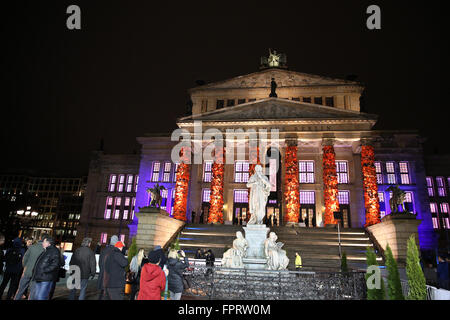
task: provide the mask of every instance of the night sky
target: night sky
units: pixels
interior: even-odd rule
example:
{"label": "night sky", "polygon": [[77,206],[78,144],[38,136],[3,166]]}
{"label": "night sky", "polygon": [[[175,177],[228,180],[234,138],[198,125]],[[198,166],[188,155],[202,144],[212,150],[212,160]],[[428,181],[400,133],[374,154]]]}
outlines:
{"label": "night sky", "polygon": [[[87,175],[90,152],[98,148],[103,136],[105,153],[130,153],[140,150],[135,138],[148,132],[171,132],[175,127],[176,118],[184,115],[188,98],[187,89],[195,86],[196,80],[211,82],[258,71],[260,56],[267,55],[268,47],[286,53],[290,70],[339,78],[354,74],[367,86],[364,96],[364,111],[381,116],[375,129],[416,129],[427,138],[426,151],[444,153],[450,146],[447,131],[448,116],[443,113],[448,107],[448,102],[441,93],[446,85],[443,75],[442,45],[449,40],[440,28],[444,23],[444,9],[436,2],[391,1],[318,1],[274,2],[270,5],[257,2],[247,6],[226,1],[219,7],[214,0],[200,4],[192,1],[166,1],[157,5],[152,1],[15,1],[7,5],[2,2],[1,33],[1,76],[3,81],[1,100],[1,170],[31,169],[41,174]],[[366,29],[366,8],[371,4],[379,4],[382,14],[382,29],[373,31]],[[72,4],[80,5],[82,14],[82,30],[66,29],[66,8]]]}

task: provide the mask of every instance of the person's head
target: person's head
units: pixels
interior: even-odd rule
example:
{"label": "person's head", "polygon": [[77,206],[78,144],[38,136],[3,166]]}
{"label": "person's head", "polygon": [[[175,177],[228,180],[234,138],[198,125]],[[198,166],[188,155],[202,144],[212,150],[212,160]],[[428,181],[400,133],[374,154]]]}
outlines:
{"label": "person's head", "polygon": [[236,233],[236,237],[239,239],[243,239],[243,235],[241,231],[237,231]]}
{"label": "person's head", "polygon": [[297,252],[294,253],[298,256],[300,254]]}
{"label": "person's head", "polygon": [[92,238],[87,237],[83,239],[81,245],[81,246],[86,247],[90,247],[90,246],[92,242]]}
{"label": "person's head", "polygon": [[122,251],[124,247],[124,245],[121,241],[117,241],[114,246],[114,247],[120,249],[118,250]]}
{"label": "person's head", "polygon": [[276,241],[278,239],[277,235],[273,232],[270,232],[269,237],[272,241]]}
{"label": "person's head", "polygon": [[201,253],[202,252],[200,248],[198,248],[197,251],[199,253]]}
{"label": "person's head", "polygon": [[262,166],[258,164],[255,166],[255,172],[257,173],[261,173],[262,171]]}
{"label": "person's head", "polygon": [[42,240],[42,244],[43,248],[47,248],[51,246],[51,245],[55,245],[55,241],[52,237],[47,235],[48,236],[45,236]]}
{"label": "person's head", "polygon": [[139,250],[137,256],[138,265],[140,266],[144,257],[145,253],[144,249],[142,248],[140,249]]}
{"label": "person's head", "polygon": [[154,248],[154,251],[161,249],[161,246],[160,245],[156,245]]}
{"label": "person's head", "polygon": [[148,259],[149,263],[154,264],[156,265],[160,263],[160,257],[158,253],[158,252],[154,251],[150,251],[148,255]]}
{"label": "person's head", "polygon": [[31,239],[27,239],[26,242],[26,246],[29,247],[33,244],[33,240]]}
{"label": "person's head", "polygon": [[119,240],[117,235],[113,235],[110,240],[110,245],[115,246],[115,245]]}

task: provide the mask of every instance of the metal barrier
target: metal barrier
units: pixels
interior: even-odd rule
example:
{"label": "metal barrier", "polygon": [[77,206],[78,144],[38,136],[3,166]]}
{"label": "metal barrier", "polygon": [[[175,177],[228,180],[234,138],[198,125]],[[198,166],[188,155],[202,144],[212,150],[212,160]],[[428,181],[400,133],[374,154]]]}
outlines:
{"label": "metal barrier", "polygon": [[211,267],[195,265],[185,272],[185,278],[189,287],[184,294],[188,296],[194,296],[205,299],[216,300],[354,300],[365,299],[366,291],[366,284],[363,272],[351,272],[347,273],[333,272],[291,271],[277,271],[242,269],[233,269],[218,267]]}

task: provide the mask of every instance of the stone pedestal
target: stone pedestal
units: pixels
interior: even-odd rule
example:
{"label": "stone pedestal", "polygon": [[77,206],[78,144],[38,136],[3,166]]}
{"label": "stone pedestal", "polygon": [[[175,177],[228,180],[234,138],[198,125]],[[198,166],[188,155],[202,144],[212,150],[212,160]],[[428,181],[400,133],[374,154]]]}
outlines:
{"label": "stone pedestal", "polygon": [[245,237],[248,242],[247,256],[243,260],[246,268],[251,269],[265,269],[266,265],[266,260],[264,250],[264,242],[267,238],[270,229],[264,225],[256,225],[248,225],[243,228],[245,232]]}
{"label": "stone pedestal", "polygon": [[179,229],[184,226],[185,222],[170,217],[166,211],[155,207],[142,207],[135,215],[139,218],[136,237],[136,243],[138,248],[143,248],[147,251],[157,245],[164,247],[166,243],[170,240]]}
{"label": "stone pedestal", "polygon": [[417,220],[415,215],[408,213],[396,213],[385,216],[382,220],[382,222],[368,227],[366,228],[368,232],[372,234],[381,247],[385,250],[388,243],[393,254],[399,265],[404,265],[406,262],[407,246],[407,242],[410,236],[414,234],[417,244],[419,243],[418,238],[418,225],[422,222],[418,218]]}

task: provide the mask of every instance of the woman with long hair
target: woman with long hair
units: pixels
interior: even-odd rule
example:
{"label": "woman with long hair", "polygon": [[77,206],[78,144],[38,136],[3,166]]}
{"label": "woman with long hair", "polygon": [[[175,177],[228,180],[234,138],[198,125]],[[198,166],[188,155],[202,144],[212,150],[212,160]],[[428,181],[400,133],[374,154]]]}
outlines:
{"label": "woman with long hair", "polygon": [[141,248],[138,252],[132,259],[130,265],[130,272],[132,273],[132,277],[134,278],[132,282],[132,286],[130,296],[130,300],[135,300],[137,292],[139,291],[139,287],[141,271],[143,265],[148,262],[147,258],[145,254],[145,250]]}

